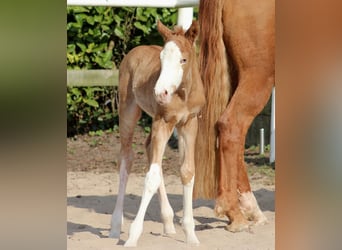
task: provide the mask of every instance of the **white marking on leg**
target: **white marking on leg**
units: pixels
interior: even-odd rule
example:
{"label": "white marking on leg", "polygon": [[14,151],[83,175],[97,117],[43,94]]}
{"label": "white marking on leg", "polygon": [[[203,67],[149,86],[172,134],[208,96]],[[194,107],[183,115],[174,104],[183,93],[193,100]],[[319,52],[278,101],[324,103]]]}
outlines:
{"label": "white marking on leg", "polygon": [[130,227],[129,233],[129,237],[124,246],[129,247],[137,246],[137,242],[139,238],[143,231],[143,224],[145,213],[151,199],[156,192],[160,185],[161,181],[161,168],[158,163],[151,164],[149,172],[146,174],[145,181],[144,189],[139,209],[136,217],[132,223]]}
{"label": "white marking on leg", "polygon": [[120,176],[119,189],[117,198],[115,208],[112,215],[111,224],[111,230],[109,234],[110,239],[111,238],[118,238],[120,237],[121,227],[122,223],[123,225],[123,209],[125,192],[128,179],[128,174],[126,168],[126,161],[122,158],[120,165]]}
{"label": "white marking on leg", "polygon": [[165,188],[164,180],[162,176],[161,178],[161,183],[159,189],[159,198],[161,209],[161,217],[164,227],[164,234],[174,234],[176,233],[173,221],[174,215],[173,209],[172,208],[169,202]]}
{"label": "white marking on leg", "polygon": [[253,193],[254,192],[244,192],[246,193],[241,193],[239,198],[241,211],[244,215],[244,216],[250,220],[252,220],[257,224],[263,224],[267,223],[267,219],[260,209],[257,203],[257,201]]}
{"label": "white marking on leg", "polygon": [[185,185],[183,185],[183,213],[184,213],[182,222],[182,226],[185,233],[186,238],[186,242],[189,244],[193,244],[197,245],[200,243],[196,235],[195,234],[195,226],[193,218],[192,197],[193,194],[194,176],[189,183]]}

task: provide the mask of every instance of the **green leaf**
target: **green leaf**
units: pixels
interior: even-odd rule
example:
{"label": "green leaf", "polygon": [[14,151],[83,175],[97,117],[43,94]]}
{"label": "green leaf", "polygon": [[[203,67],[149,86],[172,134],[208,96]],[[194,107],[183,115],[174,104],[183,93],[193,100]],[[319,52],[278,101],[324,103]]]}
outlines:
{"label": "green leaf", "polygon": [[78,88],[71,88],[71,92],[78,97],[79,95],[80,97],[81,93]]}
{"label": "green leaf", "polygon": [[94,17],[94,21],[100,23],[101,23],[102,19],[103,21],[103,16],[101,15],[97,15],[95,16]]}
{"label": "green leaf", "polygon": [[114,18],[115,22],[119,25],[123,19],[118,15],[114,15]]}
{"label": "green leaf", "polygon": [[121,27],[117,26],[114,30],[115,35],[119,37],[120,39],[124,40],[125,38],[124,32],[123,31]]}
{"label": "green leaf", "polygon": [[89,45],[88,43],[88,48],[86,50],[87,53],[91,53],[94,47],[95,47],[95,43],[90,43]]}
{"label": "green leaf", "polygon": [[90,106],[98,108],[96,107],[99,107],[99,105],[97,101],[89,99],[84,99],[84,102]]}
{"label": "green leaf", "polygon": [[101,6],[96,6],[98,7],[94,7],[97,13],[99,14],[103,14],[105,12],[106,8],[107,7]]}
{"label": "green leaf", "polygon": [[85,52],[87,49],[87,47],[83,44],[77,42],[77,44],[76,42],[77,46],[81,49],[81,51]]}
{"label": "green leaf", "polygon": [[75,13],[88,13],[89,11],[89,9],[85,7],[79,6],[75,6],[77,7],[67,7],[70,9]]}
{"label": "green leaf", "polygon": [[95,22],[93,17],[92,16],[88,16],[86,19],[89,24],[94,25]]}
{"label": "green leaf", "polygon": [[144,15],[144,8],[138,7],[136,10],[136,16],[138,20],[145,22],[148,20],[148,16]]}
{"label": "green leaf", "polygon": [[134,26],[137,28],[141,30],[146,34],[150,33],[149,32],[149,31],[148,27],[147,27],[143,25],[139,22],[137,21],[138,22],[134,22]]}

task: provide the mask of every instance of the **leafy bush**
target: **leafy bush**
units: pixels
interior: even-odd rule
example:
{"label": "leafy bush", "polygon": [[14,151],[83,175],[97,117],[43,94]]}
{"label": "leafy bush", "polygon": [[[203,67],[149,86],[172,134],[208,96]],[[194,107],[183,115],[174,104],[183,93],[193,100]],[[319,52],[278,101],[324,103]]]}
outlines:
{"label": "leafy bush", "polygon": [[67,135],[71,136],[101,129],[101,130],[105,130],[109,128],[113,128],[117,121],[116,103],[113,100],[113,88],[107,87],[82,87],[80,88],[72,87],[68,88],[67,97],[67,120],[68,124],[67,129]]}
{"label": "leafy bush", "polygon": [[[107,69],[118,68],[122,59],[127,52],[136,46],[143,44],[162,44],[162,40],[156,29],[156,20],[159,19],[168,26],[175,26],[177,15],[177,9],[151,8],[122,8],[100,7],[67,7],[67,69]],[[117,114],[115,101],[116,92],[116,88],[108,87],[84,87],[80,88],[72,87],[67,87],[67,134],[69,136],[90,131],[112,128],[117,123]]]}
{"label": "leafy bush", "polygon": [[129,50],[138,45],[143,44],[161,44],[162,40],[156,30],[156,20],[161,19],[166,25],[173,26],[176,22],[177,13],[175,9],[145,8],[121,8],[99,7],[67,7],[67,62],[68,68],[77,68],[98,69],[103,68],[108,69],[113,68],[114,64],[118,67],[123,57]]}

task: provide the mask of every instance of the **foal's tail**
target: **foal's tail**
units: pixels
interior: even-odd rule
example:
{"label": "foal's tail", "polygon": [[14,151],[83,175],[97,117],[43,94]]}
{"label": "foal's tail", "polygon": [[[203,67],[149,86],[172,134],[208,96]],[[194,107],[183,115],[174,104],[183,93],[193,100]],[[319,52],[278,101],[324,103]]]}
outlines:
{"label": "foal's tail", "polygon": [[196,172],[194,194],[194,198],[216,198],[218,187],[219,169],[216,144],[217,136],[215,125],[222,112],[226,107],[230,96],[230,82],[227,57],[225,46],[223,40],[223,27],[222,20],[223,4],[225,0],[201,0],[199,7],[200,37],[200,52],[199,57],[200,69],[206,96],[206,105],[203,107],[199,121],[199,129],[196,144],[195,156]]}

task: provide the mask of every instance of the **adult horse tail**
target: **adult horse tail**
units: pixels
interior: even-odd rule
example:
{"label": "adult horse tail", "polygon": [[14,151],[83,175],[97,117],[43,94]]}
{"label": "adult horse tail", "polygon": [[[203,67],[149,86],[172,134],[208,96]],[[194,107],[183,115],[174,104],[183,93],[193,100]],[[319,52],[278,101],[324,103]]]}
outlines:
{"label": "adult horse tail", "polygon": [[211,199],[217,197],[219,172],[217,145],[217,132],[215,126],[218,119],[223,111],[227,106],[231,91],[229,71],[228,67],[227,54],[223,39],[223,32],[222,17],[224,0],[201,0],[199,7],[200,39],[200,47],[199,58],[200,70],[204,87],[206,99],[206,103],[199,116],[199,123],[198,134],[196,143],[195,158],[196,170],[194,192],[194,198],[206,198]]}

